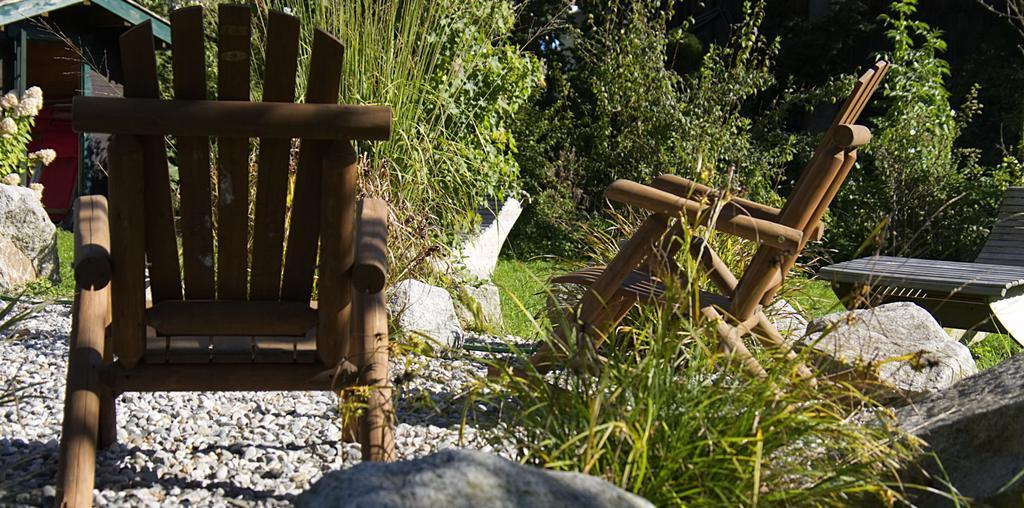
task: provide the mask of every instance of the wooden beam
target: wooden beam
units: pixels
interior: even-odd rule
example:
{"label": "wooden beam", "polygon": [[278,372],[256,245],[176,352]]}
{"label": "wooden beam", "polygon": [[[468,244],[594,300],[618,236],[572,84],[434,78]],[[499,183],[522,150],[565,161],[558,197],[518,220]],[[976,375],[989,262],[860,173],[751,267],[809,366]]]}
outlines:
{"label": "wooden beam", "polygon": [[90,506],[92,502],[97,446],[99,434],[101,405],[99,372],[102,367],[105,344],[105,323],[109,302],[109,285],[100,290],[82,290],[76,296],[74,308],[63,425],[60,447],[56,500],[58,506]]}
{"label": "wooden beam", "polygon": [[107,198],[98,194],[79,198],[75,209],[74,254],[74,270],[77,288],[95,290],[103,288],[110,282],[112,270],[110,260],[110,237]]}
{"label": "wooden beam", "polygon": [[355,254],[356,258],[352,271],[352,283],[356,290],[366,293],[376,293],[383,289],[386,281],[388,266],[387,251],[388,229],[387,223],[388,217],[388,206],[386,202],[380,199],[365,199],[360,202],[358,213],[356,248]]}
{"label": "wooden beam", "polygon": [[605,192],[605,198],[645,209],[655,213],[671,216],[684,215],[691,224],[704,224],[714,218],[715,229],[753,241],[787,251],[796,251],[803,237],[802,231],[773,222],[745,215],[741,211],[725,208],[714,214],[714,207],[681,197],[647,186],[630,181],[621,179],[612,183]]}
{"label": "wooden beam", "polygon": [[141,364],[130,370],[116,362],[102,372],[102,379],[117,392],[194,391],[338,391],[357,383],[357,373],[325,368],[317,363],[307,364],[285,363],[264,363],[224,364],[213,366],[203,364],[181,365],[157,365]]}
{"label": "wooden beam", "polygon": [[391,108],[384,106],[321,104],[300,104],[273,102],[254,103],[245,101],[172,100],[76,96],[73,100],[74,115],[73,126],[76,132],[146,135],[197,136],[215,136],[249,138],[295,138],[321,140],[387,140],[391,133]]}
{"label": "wooden beam", "polygon": [[166,301],[157,303],[145,312],[146,323],[156,329],[161,336],[301,336],[317,325],[317,312],[306,303],[266,301]]}

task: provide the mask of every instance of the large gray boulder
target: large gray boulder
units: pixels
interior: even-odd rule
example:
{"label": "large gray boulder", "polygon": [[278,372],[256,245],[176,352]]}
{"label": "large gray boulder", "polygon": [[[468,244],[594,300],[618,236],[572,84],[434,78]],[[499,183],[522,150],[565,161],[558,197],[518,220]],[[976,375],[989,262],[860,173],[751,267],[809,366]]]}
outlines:
{"label": "large gray boulder", "polygon": [[44,210],[38,194],[30,188],[12,185],[0,184],[0,290],[13,288],[40,278],[46,278],[55,283],[59,281],[59,263],[56,242],[56,229]]}
{"label": "large gray boulder", "polygon": [[[931,458],[925,461],[934,478],[948,477],[953,486],[963,495],[997,506],[1021,506],[1024,482],[1016,476],[1024,470],[1024,367],[1024,355],[1017,355],[992,368],[960,381],[947,389],[933,393],[895,411],[900,428],[923,439],[941,463],[941,469]],[[919,505],[930,506],[950,506],[949,501],[937,497],[923,500]],[[935,489],[948,492],[949,488],[935,482]]]}
{"label": "large gray boulder", "polygon": [[977,368],[969,350],[963,345],[951,339],[928,312],[912,303],[900,302],[882,305],[872,309],[839,312],[811,321],[802,342],[829,357],[832,369],[857,373],[882,390],[892,390],[893,394],[914,397],[947,387],[960,380],[977,372]]}
{"label": "large gray boulder", "polygon": [[464,336],[464,331],[458,319],[451,296],[447,290],[413,279],[409,279],[398,282],[390,289],[389,310],[392,315],[396,316],[399,327],[406,332],[419,335],[441,347],[460,347]]}
{"label": "large gray boulder", "polygon": [[419,459],[388,464],[376,463],[362,463],[352,468],[327,474],[296,500],[297,507],[318,508],[335,507],[358,508],[470,508],[485,507],[498,508],[593,507],[625,508],[654,507],[651,503],[598,478],[577,473],[556,472],[520,465],[495,455],[477,451],[449,449]]}

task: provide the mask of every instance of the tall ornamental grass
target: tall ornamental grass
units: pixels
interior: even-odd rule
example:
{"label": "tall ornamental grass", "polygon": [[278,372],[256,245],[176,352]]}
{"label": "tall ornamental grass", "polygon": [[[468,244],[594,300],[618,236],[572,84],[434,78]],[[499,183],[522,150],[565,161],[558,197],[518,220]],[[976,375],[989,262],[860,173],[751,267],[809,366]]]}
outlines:
{"label": "tall ornamental grass", "polygon": [[[756,347],[752,350],[769,374],[767,379],[754,379],[720,352],[713,323],[689,318],[700,303],[692,296],[708,283],[690,258],[679,256],[683,282],[670,282],[664,304],[634,309],[599,351],[587,351],[573,335],[563,341],[554,339],[551,328],[539,323],[537,332],[570,356],[592,358],[594,369],[564,369],[543,376],[527,366],[525,373],[507,374],[477,394],[501,408],[501,433],[495,436],[496,445],[513,446],[522,461],[548,468],[596,475],[652,501],[656,506],[805,506],[892,505],[908,496],[897,475],[919,451],[915,441],[890,425],[881,406],[850,385],[820,377],[816,387],[796,377],[795,363]],[[750,255],[733,241],[712,236],[711,242],[722,247],[724,256],[740,263]],[[605,240],[593,249],[598,260],[611,252]],[[568,319],[554,314],[553,321],[563,325]],[[525,352],[516,360],[528,366]]]}
{"label": "tall ornamental grass", "polygon": [[[368,155],[362,187],[369,193],[387,198],[396,214],[398,242],[406,252],[455,237],[451,231],[473,224],[475,209],[490,197],[501,197],[517,189],[518,166],[512,156],[516,145],[506,126],[540,80],[540,64],[506,41],[516,15],[511,1],[469,0],[328,0],[322,1],[272,0],[269,7],[288,11],[302,19],[301,52],[304,67],[309,57],[313,31],[319,28],[332,34],[346,45],[341,101],[356,104],[387,104],[394,109],[393,137],[389,142],[363,144],[359,150]],[[305,88],[306,73],[302,70],[298,75],[300,95]]]}

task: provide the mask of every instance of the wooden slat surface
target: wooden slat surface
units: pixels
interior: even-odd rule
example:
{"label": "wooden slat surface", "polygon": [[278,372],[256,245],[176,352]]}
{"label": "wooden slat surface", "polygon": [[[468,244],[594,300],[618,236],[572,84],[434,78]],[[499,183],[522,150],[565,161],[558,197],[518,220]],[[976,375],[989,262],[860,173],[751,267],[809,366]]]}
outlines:
{"label": "wooden slat surface", "polygon": [[[277,300],[280,294],[281,270],[283,259],[285,210],[291,140],[263,138],[260,142],[259,161],[253,239],[251,286],[251,298],[261,300]],[[273,10],[269,16],[263,98],[264,102],[294,102],[298,52],[299,22],[297,18]]]}
{"label": "wooden slat surface", "polygon": [[[210,156],[209,139],[205,137],[182,136],[177,138],[177,154],[180,181],[179,185],[185,299],[209,300],[215,298],[214,279],[213,225],[211,205]],[[206,66],[203,25],[203,9],[200,5],[175,10],[171,15],[174,45],[172,62],[174,77],[173,86],[176,99],[202,100],[207,98],[206,81]]]}
{"label": "wooden slat surface", "polygon": [[100,374],[101,378],[117,392],[184,391],[248,391],[259,390],[302,391],[337,391],[352,385],[357,379],[347,372],[343,379],[337,379],[335,369],[326,369],[318,364],[285,363],[281,364],[226,364],[216,366],[216,375],[211,375],[211,367],[207,365],[141,365],[134,369],[126,369],[117,362]]}
{"label": "wooden slat surface", "polygon": [[[311,296],[320,227],[322,168],[329,143],[322,141],[302,140],[296,176],[281,295],[282,300],[306,302]],[[306,95],[306,103],[336,103],[338,99],[342,63],[344,49],[341,43],[323,31],[317,30],[314,37]]]}
{"label": "wooden slat surface", "polygon": [[975,262],[1003,265],[1024,266],[1024,187],[1010,187],[1006,191],[995,222],[983,247]]}
{"label": "wooden slat surface", "polygon": [[[165,142],[163,136],[146,136],[140,138],[143,154],[144,190],[145,205],[135,213],[144,213],[145,219],[146,253],[149,259],[151,288],[154,301],[182,299],[182,291],[168,171]],[[157,78],[156,63],[151,23],[147,21],[127,31],[120,38],[121,58],[124,76],[124,93],[127,98],[160,98],[160,92]]]}
{"label": "wooden slat surface", "polygon": [[[661,299],[665,292],[665,287],[660,280],[643,271],[634,270],[626,276],[615,296],[621,297],[625,296],[634,298],[641,302]],[[592,266],[550,279],[555,283],[566,283],[589,286],[595,282],[606,268],[602,266]],[[729,299],[720,295],[702,291],[700,297],[702,305],[716,305],[728,310]]]}
{"label": "wooden slat surface", "polygon": [[1024,285],[1024,267],[1017,267],[993,264],[971,263],[878,256],[844,262],[824,268],[819,273],[820,278],[834,282],[917,288],[929,291],[943,291],[977,295],[1004,296],[1008,289]]}
{"label": "wooden slat surface", "polygon": [[159,302],[145,312],[147,323],[154,327],[162,335],[182,336],[195,335],[231,335],[244,336],[267,335],[285,335],[302,336],[317,324],[317,312],[308,305],[297,302],[272,302],[262,301],[248,302],[226,301],[203,301],[181,302]]}
{"label": "wooden slat surface", "polygon": [[[248,168],[249,142],[247,138],[221,137],[217,139],[218,145],[218,199],[217,298],[223,300],[245,300],[247,296],[246,286],[248,270]],[[222,4],[218,6],[219,19],[218,40],[218,100],[248,101],[250,86],[250,52],[251,36],[250,7],[242,5]]]}

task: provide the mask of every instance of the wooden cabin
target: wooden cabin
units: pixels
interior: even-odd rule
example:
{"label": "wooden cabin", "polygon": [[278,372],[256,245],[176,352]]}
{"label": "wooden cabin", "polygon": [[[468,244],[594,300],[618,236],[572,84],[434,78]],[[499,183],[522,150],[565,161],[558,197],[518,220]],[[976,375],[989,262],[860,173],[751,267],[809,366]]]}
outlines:
{"label": "wooden cabin", "polygon": [[44,185],[43,203],[52,220],[59,222],[70,216],[70,206],[76,196],[86,194],[106,194],[105,164],[107,135],[77,134],[71,128],[71,100],[76,95],[120,95],[121,71],[118,37],[130,27],[147,20],[152,22],[154,39],[158,48],[170,46],[170,30],[168,22],[131,0],[0,0],[0,86],[3,92],[14,91],[19,94],[31,86],[38,86],[43,89],[44,105],[37,118],[29,151],[47,148],[56,150],[57,159],[32,177]]}

